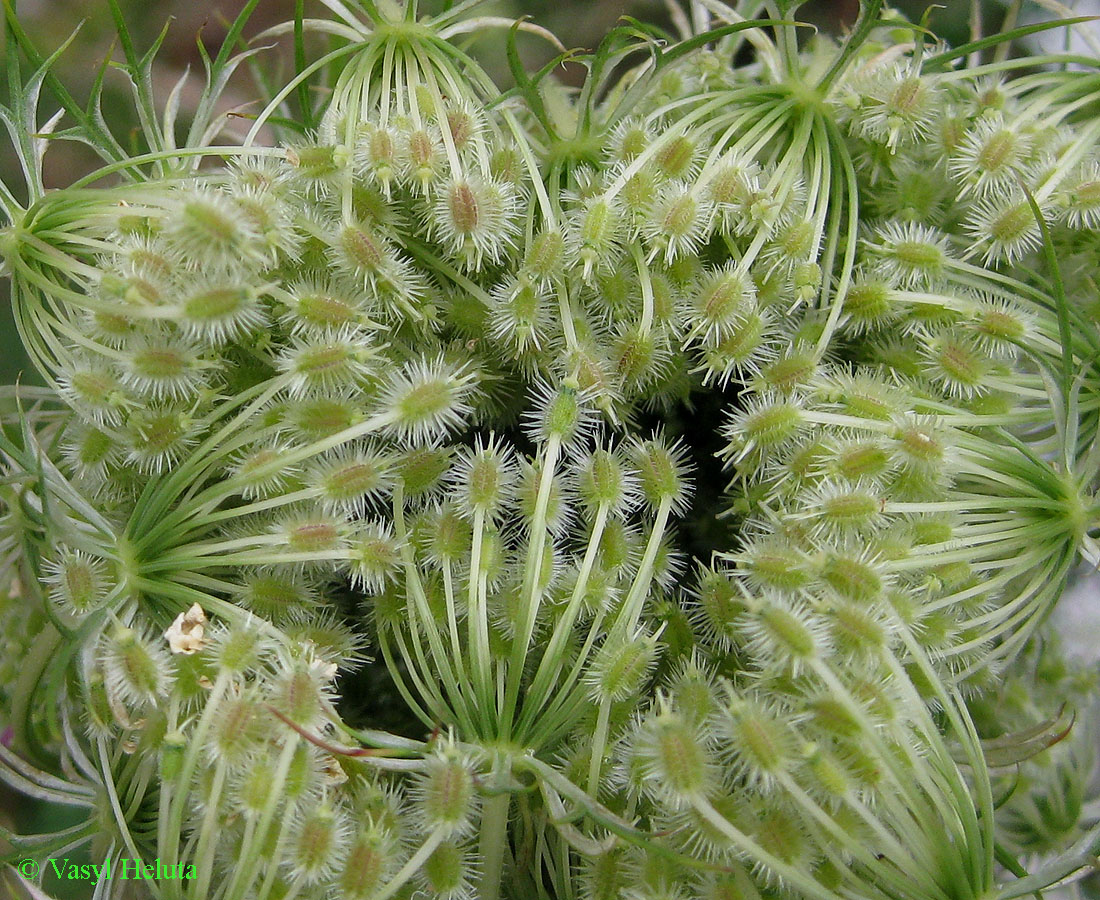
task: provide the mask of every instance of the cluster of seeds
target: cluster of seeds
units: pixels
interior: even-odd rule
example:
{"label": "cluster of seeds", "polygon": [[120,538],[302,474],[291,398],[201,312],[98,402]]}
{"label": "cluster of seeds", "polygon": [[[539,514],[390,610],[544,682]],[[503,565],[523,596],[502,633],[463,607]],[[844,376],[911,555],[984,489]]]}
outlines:
{"label": "cluster of seeds", "polygon": [[[178,149],[171,116],[145,126],[149,155],[120,158],[86,115],[77,126],[111,165],[67,190],[44,191],[39,157],[24,160],[31,200],[23,207],[4,189],[0,249],[21,337],[47,387],[3,393],[0,441],[0,709],[14,730],[0,751],[0,779],[87,813],[56,846],[96,839],[102,859],[156,859],[183,872],[171,900],[612,898],[869,897],[927,900],[992,896],[1008,852],[1052,854],[1078,838],[1091,761],[1077,734],[1004,805],[992,768],[1021,764],[1063,737],[1055,701],[995,703],[1019,688],[1007,665],[1030,658],[1054,697],[1069,678],[1037,636],[1079,556],[1100,564],[1100,290],[1100,173],[1095,74],[1068,70],[1014,76],[1015,62],[969,67],[920,29],[881,24],[874,1],[845,46],[743,18],[718,0],[693,2],[681,41],[665,47],[620,30],[593,55],[580,92],[516,68],[516,87],[504,95],[453,39],[502,20],[470,15],[478,0],[418,19],[415,1],[363,0],[285,31],[323,30],[334,47],[279,88],[242,137]],[[371,719],[375,692],[396,694],[405,710],[391,734]],[[302,121],[269,147],[262,139],[295,114]],[[1074,798],[1050,814],[1049,800],[1068,781]],[[726,531],[704,520],[717,497]]]}

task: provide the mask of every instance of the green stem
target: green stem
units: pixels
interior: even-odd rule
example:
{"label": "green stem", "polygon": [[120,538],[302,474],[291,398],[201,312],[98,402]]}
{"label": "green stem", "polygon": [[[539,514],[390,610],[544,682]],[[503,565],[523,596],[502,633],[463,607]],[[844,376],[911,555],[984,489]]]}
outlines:
{"label": "green stem", "polygon": [[608,737],[611,702],[610,697],[605,696],[601,701],[598,712],[596,727],[592,741],[587,790],[592,797],[598,797],[599,778],[603,764],[604,753]]}
{"label": "green stem", "polygon": [[[286,743],[280,756],[272,783],[267,807],[263,811],[253,834],[252,844],[241,846],[240,858],[242,862],[235,871],[230,885],[225,894],[227,900],[243,900],[251,895],[247,893],[265,859],[261,850],[267,839],[267,833],[274,815],[281,804],[283,790],[299,741],[298,734],[290,733],[286,735]],[[247,865],[242,863],[248,861]]]}
{"label": "green stem", "polygon": [[543,455],[543,462],[539,476],[539,489],[531,525],[523,592],[525,603],[520,615],[509,664],[502,719],[502,735],[506,740],[511,733],[528,649],[534,629],[541,600],[538,584],[543,564],[543,553],[548,530],[547,513],[552,485],[559,454],[562,447],[561,437],[557,434],[552,434],[547,442]]}
{"label": "green stem", "polygon": [[[419,645],[419,631],[416,627],[416,616],[420,615],[422,628],[429,645],[429,652],[435,669],[441,677],[445,691],[451,701],[451,710],[460,728],[469,734],[475,730],[467,703],[471,692],[464,682],[460,684],[446,652],[442,636],[437,628],[424,587],[418,572],[412,543],[409,539],[405,521],[403,489],[399,482],[393,493],[393,518],[396,534],[401,544],[401,556],[405,571],[405,582],[411,603],[408,609],[413,640]],[[417,658],[424,660],[423,651],[420,647]],[[462,656],[456,655],[456,666],[460,661]],[[440,696],[439,702],[445,709],[446,705]]]}
{"label": "green stem", "polygon": [[660,501],[655,519],[642,560],[629,592],[623,603],[621,612],[612,629],[621,634],[628,634],[634,631],[641,616],[651,581],[653,568],[661,543],[672,507],[672,500],[665,498]]}
{"label": "green stem", "polygon": [[431,834],[425,842],[386,886],[374,896],[374,900],[387,900],[403,887],[427,861],[442,842],[444,838],[444,833],[437,830]]}
{"label": "green stem", "polygon": [[571,633],[584,601],[584,597],[606,525],[609,509],[608,504],[602,503],[597,509],[596,516],[576,583],[567,605],[558,620],[531,684],[525,692],[524,712],[520,724],[529,723],[531,715],[537,714],[551,699],[547,686],[557,683],[565,661],[564,654],[565,643]]}
{"label": "green stem", "polygon": [[482,862],[481,869],[481,877],[477,895],[480,900],[498,900],[500,893],[503,876],[508,822],[511,800],[511,794],[502,791],[487,801],[481,819],[481,831],[479,843],[479,854]]}
{"label": "green stem", "polygon": [[195,855],[199,868],[198,877],[194,893],[199,897],[205,897],[211,879],[214,854],[210,846],[216,832],[215,824],[222,791],[224,786],[227,768],[224,758],[219,760],[215,770],[214,780],[207,802]]}
{"label": "green stem", "polygon": [[481,559],[483,551],[484,525],[484,510],[476,507],[473,520],[470,570],[468,576],[467,626],[468,630],[468,643],[474,658],[471,665],[476,681],[482,712],[488,716],[492,712],[491,691],[491,657],[489,645],[487,610],[482,608],[481,600],[483,596],[482,587]]}
{"label": "green stem", "polygon": [[[190,782],[198,762],[198,758],[204,744],[206,734],[212,723],[214,715],[229,684],[231,676],[227,670],[223,670],[218,675],[199,721],[190,737],[188,749],[180,771],[175,780],[174,802],[170,811],[168,833],[175,835],[182,834],[182,822],[184,814],[184,803],[190,794]],[[178,849],[178,842],[171,844],[167,862],[170,867],[180,861],[176,856]]]}
{"label": "green stem", "polygon": [[821,80],[816,86],[822,96],[826,95],[833,83],[842,73],[853,56],[868,37],[871,31],[879,21],[879,14],[884,0],[869,0],[854,30],[837,58]]}
{"label": "green stem", "polygon": [[835,900],[836,895],[822,886],[801,870],[781,860],[762,848],[750,838],[736,828],[715,809],[705,797],[700,796],[694,800],[693,806],[702,818],[741,852],[771,869],[775,874],[806,895],[817,900]]}

